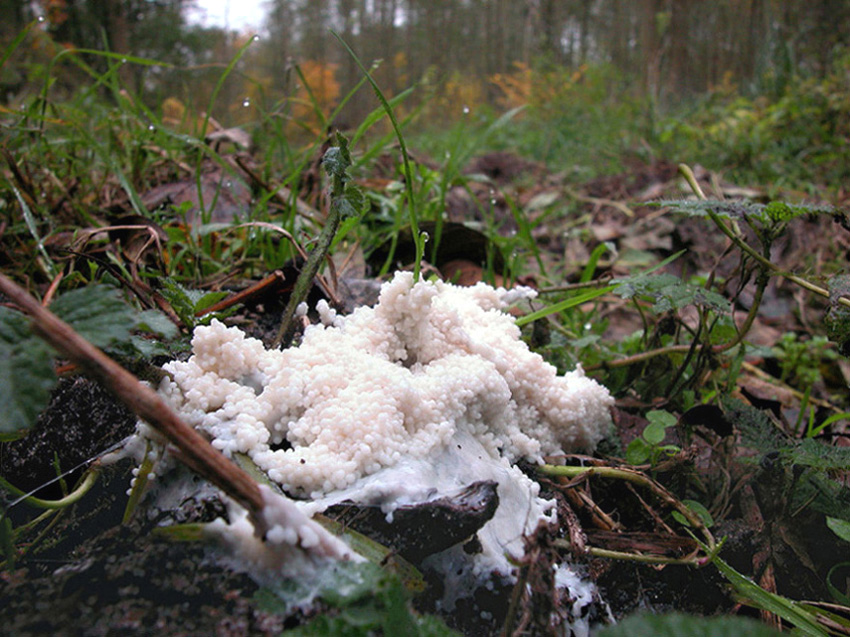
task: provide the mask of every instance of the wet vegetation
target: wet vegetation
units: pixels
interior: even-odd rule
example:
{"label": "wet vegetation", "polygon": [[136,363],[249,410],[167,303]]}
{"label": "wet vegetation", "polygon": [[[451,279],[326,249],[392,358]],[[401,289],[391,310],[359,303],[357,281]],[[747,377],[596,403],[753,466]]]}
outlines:
{"label": "wet vegetation", "polygon": [[[391,531],[360,539],[383,568],[368,567],[348,596],[328,586],[312,616],[292,611],[276,592],[212,560],[187,523],[207,523],[225,510],[209,487],[171,510],[146,510],[140,484],[127,495],[132,463],[101,466],[98,459],[132,432],[135,417],[67,354],[57,355],[4,282],[0,302],[0,619],[17,634],[105,634],[112,630],[234,634],[479,634],[559,634],[552,617],[570,617],[554,591],[551,566],[561,554],[584,566],[611,610],[598,610],[599,634],[771,634],[792,628],[810,635],[850,635],[850,396],[850,280],[847,273],[850,226],[846,209],[850,140],[850,69],[844,4],[761,1],[717,3],[711,10],[692,2],[600,2],[447,2],[442,14],[420,2],[276,2],[262,37],[188,25],[180,3],[102,3],[139,24],[121,41],[108,22],[93,43],[93,2],[45,3],[41,17],[17,7],[0,30],[0,267],[3,275],[138,377],[155,384],[163,361],[186,354],[192,329],[219,317],[272,344],[299,338],[295,306],[325,299],[341,313],[370,301],[379,282],[401,267],[462,284],[529,285],[540,291],[534,307],[516,319],[528,344],[564,373],[579,364],[615,395],[614,429],[593,456],[568,455],[526,470],[558,504],[559,523],[526,539],[528,559],[517,566],[518,582],[499,602],[443,613],[415,567],[397,556]],[[422,44],[437,36],[470,43],[470,51]],[[378,52],[387,35],[406,32],[406,45]],[[720,31],[728,45],[711,57],[707,42]]]}

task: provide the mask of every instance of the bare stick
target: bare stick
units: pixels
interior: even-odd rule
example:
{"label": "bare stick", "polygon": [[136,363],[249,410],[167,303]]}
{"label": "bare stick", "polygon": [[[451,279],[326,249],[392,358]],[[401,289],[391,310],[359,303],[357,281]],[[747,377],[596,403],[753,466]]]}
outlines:
{"label": "bare stick", "polygon": [[[194,429],[182,421],[166,404],[158,394],[74,331],[71,327],[44,308],[30,295],[6,276],[0,274],[0,291],[7,296],[30,316],[34,332],[108,388],[134,412],[169,440],[179,451],[179,457],[194,471],[219,487],[249,511],[258,523],[263,518],[259,514],[264,506],[264,500],[257,484],[246,472],[228,460]],[[258,528],[261,535],[266,529]]]}

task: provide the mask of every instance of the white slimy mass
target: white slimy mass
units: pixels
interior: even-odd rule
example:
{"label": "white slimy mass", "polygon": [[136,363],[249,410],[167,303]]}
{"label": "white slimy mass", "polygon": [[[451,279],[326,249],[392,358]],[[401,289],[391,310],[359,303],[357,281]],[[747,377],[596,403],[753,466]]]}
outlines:
{"label": "white slimy mass", "polygon": [[300,346],[284,350],[266,350],[260,342],[218,322],[196,329],[192,343],[194,355],[186,362],[173,361],[164,366],[169,375],[159,389],[188,422],[212,436],[214,445],[225,453],[244,452],[277,483],[292,494],[314,497],[351,486],[363,477],[393,465],[406,456],[423,457],[447,443],[461,430],[479,439],[492,456],[540,461],[542,454],[593,447],[606,433],[612,399],[606,389],[584,375],[580,368],[562,376],[523,342],[512,317],[502,311],[507,292],[482,283],[468,289],[441,282],[413,282],[411,273],[399,273],[383,287],[376,308],[361,307],[348,316],[336,318],[333,326],[309,326]]}
{"label": "white slimy mass", "polygon": [[[510,558],[522,557],[522,536],[533,532],[539,522],[554,520],[554,502],[539,498],[539,485],[511,464],[521,458],[540,463],[544,455],[595,447],[610,425],[611,394],[579,368],[562,376],[522,341],[513,317],[502,310],[519,296],[533,297],[533,291],[495,289],[482,283],[466,288],[438,281],[414,283],[412,273],[399,273],[383,286],[376,307],[360,307],[348,316],[336,316],[323,306],[323,324],[307,327],[301,345],[284,350],[266,350],[262,343],[218,322],[195,329],[190,360],[169,362],[159,390],[186,421],[207,433],[224,454],[245,453],[289,494],[313,500],[299,503],[308,515],[345,499],[381,506],[390,516],[395,507],[451,494],[478,480],[496,480],[500,502],[496,515],[478,533],[482,550],[474,559],[465,555],[459,546],[445,552],[444,572],[461,577],[456,586],[462,589],[494,571],[510,577]],[[457,560],[467,560],[467,567],[458,569]]]}

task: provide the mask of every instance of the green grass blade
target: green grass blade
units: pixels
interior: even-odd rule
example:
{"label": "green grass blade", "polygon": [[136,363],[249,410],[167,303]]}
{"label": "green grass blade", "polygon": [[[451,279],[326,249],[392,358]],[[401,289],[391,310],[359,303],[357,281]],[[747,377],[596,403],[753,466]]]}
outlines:
{"label": "green grass blade", "polygon": [[31,235],[36,242],[37,249],[42,257],[51,277],[56,275],[56,268],[46,250],[43,240],[39,234],[35,218],[30,208],[20,192],[15,185],[10,182],[9,183],[21,207],[25,223]]}
{"label": "green grass blade", "polygon": [[26,26],[3,51],[2,57],[0,57],[0,68],[2,68],[6,62],[20,45],[34,26],[38,24],[38,20],[35,20],[26,25]]}
{"label": "green grass blade", "polygon": [[591,280],[595,272],[599,260],[604,253],[609,249],[607,243],[601,243],[592,252],[579,280],[580,283],[585,283]]}
{"label": "green grass blade", "polygon": [[[352,148],[366,132],[386,115],[386,111],[382,105],[367,115],[355,132],[352,138],[351,142]],[[389,100],[390,106],[395,107],[403,101],[413,93],[413,88],[408,88]]]}
{"label": "green grass blade", "polygon": [[214,105],[225,81],[241,58],[245,53],[250,45],[256,41],[257,36],[254,36],[241,46],[222,73],[217,82],[210,98],[201,130],[199,136],[202,141],[205,137]]}
{"label": "green grass blade", "polygon": [[413,189],[413,176],[409,156],[405,142],[393,110],[377,83],[356,54],[340,35],[331,29],[331,34],[335,37],[350,55],[369,82],[389,118],[399,143],[403,158],[406,192],[412,234],[416,245],[416,261],[414,265],[414,282],[419,279],[421,262],[424,250],[424,243],[420,235],[417,220]]}
{"label": "green grass blade", "polygon": [[320,136],[324,136],[326,134],[328,126],[328,119],[324,114],[319,103],[314,93],[302,71],[300,65],[296,64],[294,65],[295,71],[303,86],[307,93],[311,107],[314,113],[319,119],[321,130]]}
{"label": "green grass blade", "polygon": [[775,614],[792,624],[803,634],[815,637],[825,637],[829,634],[817,621],[816,615],[806,610],[798,603],[765,590],[737,571],[715,555],[711,560],[724,577],[729,581],[740,596],[748,600],[758,608]]}
{"label": "green grass blade", "polygon": [[516,325],[520,327],[524,325],[552,314],[564,311],[568,309],[587,302],[612,291],[615,286],[608,286],[600,289],[593,290],[571,297],[560,302],[521,317],[516,320]]}

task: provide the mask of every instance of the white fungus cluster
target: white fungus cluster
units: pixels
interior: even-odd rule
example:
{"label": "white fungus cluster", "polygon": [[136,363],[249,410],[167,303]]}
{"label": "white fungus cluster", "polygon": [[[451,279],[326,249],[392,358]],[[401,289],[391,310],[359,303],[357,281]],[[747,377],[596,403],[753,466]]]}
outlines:
{"label": "white fungus cluster", "polygon": [[230,523],[218,518],[207,527],[207,532],[219,536],[229,544],[241,559],[253,565],[260,565],[279,574],[302,576],[310,575],[317,560],[344,560],[363,561],[362,557],[355,553],[341,540],[302,512],[293,501],[274,491],[266,485],[258,485],[265,504],[260,514],[266,532],[263,539],[258,538],[254,525],[248,518],[247,511],[232,502],[229,511]]}
{"label": "white fungus cluster", "polygon": [[195,330],[192,357],[186,362],[173,361],[164,367],[170,374],[159,389],[187,421],[211,435],[214,445],[225,453],[243,452],[289,493],[315,497],[349,487],[357,481],[407,457],[425,457],[448,444],[459,432],[475,437],[494,458],[541,460],[541,455],[595,446],[610,424],[611,395],[579,368],[562,376],[522,342],[513,318],[502,310],[517,294],[483,284],[464,288],[441,282],[414,282],[411,273],[400,273],[383,286],[376,307],[361,307],[345,318],[324,312],[325,324],[308,327],[300,346],[284,350],[266,350],[262,343],[216,321]]}

